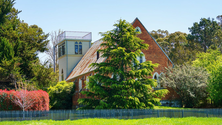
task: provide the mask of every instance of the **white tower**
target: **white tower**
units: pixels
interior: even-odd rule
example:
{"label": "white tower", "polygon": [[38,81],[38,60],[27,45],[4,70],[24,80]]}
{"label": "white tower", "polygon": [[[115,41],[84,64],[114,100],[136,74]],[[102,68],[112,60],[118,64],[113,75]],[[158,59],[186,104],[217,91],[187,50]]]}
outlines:
{"label": "white tower", "polygon": [[60,41],[57,45],[58,45],[58,51],[59,69],[59,81],[61,81],[65,80],[81,59],[90,47],[92,38],[91,32],[87,32],[71,31],[65,31],[59,35],[58,36],[58,37]]}

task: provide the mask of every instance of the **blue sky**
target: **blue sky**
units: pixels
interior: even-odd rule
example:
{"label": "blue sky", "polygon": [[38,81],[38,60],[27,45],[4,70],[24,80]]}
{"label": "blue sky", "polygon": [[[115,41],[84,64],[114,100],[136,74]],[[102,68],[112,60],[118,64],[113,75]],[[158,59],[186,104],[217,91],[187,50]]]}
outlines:
{"label": "blue sky", "polygon": [[[124,19],[131,23],[137,16],[143,24],[147,29],[149,31],[161,29],[163,30],[167,30],[171,33],[178,31],[189,33],[188,27],[192,26],[194,22],[199,22],[201,18],[215,18],[215,20],[217,15],[222,15],[222,0],[155,0],[15,0],[15,8],[22,11],[19,15],[19,18],[30,25],[35,24],[42,28],[45,33],[49,33],[53,31],[57,31],[60,29],[64,31],[87,31],[92,32],[92,43],[102,37],[97,33],[107,31],[113,29],[113,25],[116,21],[120,19]],[[45,55],[41,53],[40,58],[44,59]]]}

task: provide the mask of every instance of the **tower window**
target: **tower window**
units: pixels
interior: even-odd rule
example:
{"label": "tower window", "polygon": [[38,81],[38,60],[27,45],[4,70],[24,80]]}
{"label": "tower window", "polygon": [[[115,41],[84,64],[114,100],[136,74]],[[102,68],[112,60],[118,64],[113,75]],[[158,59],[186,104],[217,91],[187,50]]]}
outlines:
{"label": "tower window", "polygon": [[64,42],[58,46],[58,47],[59,53],[58,51],[59,57],[65,55],[65,42]]}
{"label": "tower window", "polygon": [[75,42],[75,54],[82,54],[82,42]]}

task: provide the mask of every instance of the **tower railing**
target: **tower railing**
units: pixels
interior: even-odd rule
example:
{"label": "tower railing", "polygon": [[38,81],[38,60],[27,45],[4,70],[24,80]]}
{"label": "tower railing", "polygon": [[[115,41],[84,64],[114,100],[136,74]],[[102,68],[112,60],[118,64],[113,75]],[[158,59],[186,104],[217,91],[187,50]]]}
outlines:
{"label": "tower railing", "polygon": [[59,41],[64,41],[62,40],[67,39],[82,40],[90,40],[91,42],[92,38],[92,33],[91,32],[87,32],[75,31],[65,31],[59,35],[58,36]]}

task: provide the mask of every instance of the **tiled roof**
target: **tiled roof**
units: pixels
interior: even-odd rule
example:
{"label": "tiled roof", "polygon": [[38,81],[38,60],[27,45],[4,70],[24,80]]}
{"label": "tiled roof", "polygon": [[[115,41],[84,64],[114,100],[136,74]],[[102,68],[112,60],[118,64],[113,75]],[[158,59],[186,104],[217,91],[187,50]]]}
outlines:
{"label": "tiled roof", "polygon": [[[97,58],[97,51],[100,47],[100,45],[103,41],[101,40],[99,40],[93,43],[93,44],[86,53],[80,61],[73,70],[67,78],[66,81],[70,80],[76,77],[89,72],[94,70],[95,69],[88,66],[92,63],[100,63],[106,60],[104,59],[106,58],[99,57],[98,61]],[[101,57],[101,54],[100,55]]]}

